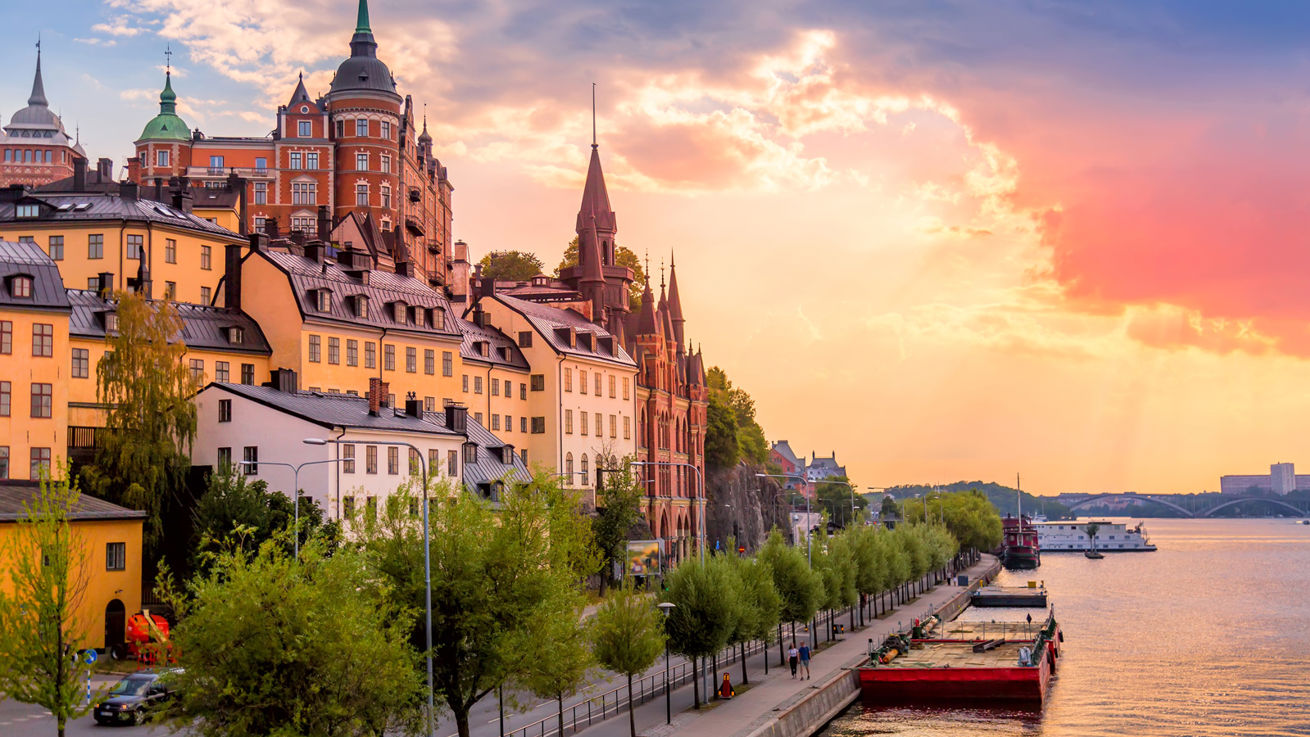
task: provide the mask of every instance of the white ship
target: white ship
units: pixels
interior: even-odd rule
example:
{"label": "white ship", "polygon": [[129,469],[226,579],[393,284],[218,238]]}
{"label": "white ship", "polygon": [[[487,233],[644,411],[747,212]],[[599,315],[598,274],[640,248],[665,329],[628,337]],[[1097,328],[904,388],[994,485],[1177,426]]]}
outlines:
{"label": "white ship", "polygon": [[1103,552],[1127,552],[1156,551],[1156,546],[1151,543],[1144,525],[1138,523],[1131,527],[1126,524],[1101,520],[1040,522],[1033,524],[1038,533],[1041,552],[1077,552],[1093,550],[1092,541],[1088,534],[1089,526],[1095,525],[1095,550]]}

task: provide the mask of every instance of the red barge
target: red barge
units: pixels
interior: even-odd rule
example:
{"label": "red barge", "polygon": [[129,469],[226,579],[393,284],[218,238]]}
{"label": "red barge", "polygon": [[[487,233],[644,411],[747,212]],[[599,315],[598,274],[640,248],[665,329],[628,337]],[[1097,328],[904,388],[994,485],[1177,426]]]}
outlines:
{"label": "red barge", "polygon": [[872,650],[869,662],[858,670],[863,693],[867,700],[885,703],[930,703],[948,701],[988,701],[1021,702],[1040,705],[1044,701],[1060,650],[1062,634],[1052,615],[1045,624],[1017,623],[952,622],[944,628],[917,628],[909,635],[894,635]]}

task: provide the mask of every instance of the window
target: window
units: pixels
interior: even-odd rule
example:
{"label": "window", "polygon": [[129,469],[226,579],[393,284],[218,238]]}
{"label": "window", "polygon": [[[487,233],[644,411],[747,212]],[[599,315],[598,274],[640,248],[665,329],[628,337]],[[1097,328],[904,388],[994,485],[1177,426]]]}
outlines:
{"label": "window", "polygon": [[424,358],[424,373],[428,375],[435,375],[435,351],[431,349],[425,349]]}
{"label": "window", "polygon": [[177,244],[176,239],[166,239],[164,253],[166,263],[175,264],[177,263]]}
{"label": "window", "polygon": [[298,121],[298,136],[303,138],[312,136],[312,125],[311,121]]}
{"label": "window", "polygon": [[50,418],[54,413],[54,385],[35,382],[31,385],[31,415],[35,418]]}
{"label": "window", "polygon": [[207,286],[202,286],[200,289],[200,300],[201,304],[208,305],[212,303],[212,289]]}
{"label": "window", "polygon": [[453,355],[451,351],[443,351],[442,362],[442,375],[445,377],[453,377]]}
{"label": "window", "polygon": [[340,339],[336,337],[329,337],[328,344],[328,363],[332,365],[336,365],[340,363]]}
{"label": "window", "polygon": [[316,309],[320,312],[329,312],[331,309],[331,294],[330,290],[324,289],[315,290]]}
{"label": "window", "polygon": [[343,497],[342,512],[344,518],[353,519],[355,510],[355,500],[354,496],[348,495]]}
{"label": "window", "polygon": [[128,235],[126,238],[126,257],[132,259],[142,259],[143,235]]}
{"label": "window", "polygon": [[501,419],[499,414],[493,413],[491,416],[491,429],[494,431],[500,431],[500,419]]}
{"label": "window", "polygon": [[447,475],[452,476],[452,477],[458,475],[459,469],[459,457],[457,451],[449,450],[447,454]]}
{"label": "window", "polygon": [[356,154],[356,169],[360,171],[367,171],[369,166],[369,157],[367,152],[360,152]]}
{"label": "window", "polygon": [[303,169],[302,161],[303,161],[301,152],[290,152],[289,157],[289,168],[295,170]]}
{"label": "window", "polygon": [[495,378],[491,378],[490,381],[491,395],[499,397],[500,393],[500,384],[499,380]]}
{"label": "window", "polygon": [[565,409],[564,414],[565,434],[573,434],[573,409]]}
{"label": "window", "polygon": [[545,387],[544,374],[535,374],[530,376],[531,388],[532,391],[544,391]]}
{"label": "window", "polygon": [[609,417],[609,438],[617,438],[617,422],[616,415],[612,414]]}
{"label": "window", "polygon": [[203,359],[189,359],[190,371],[193,381],[197,384],[202,384],[204,381],[204,363]]}
{"label": "window", "polygon": [[528,419],[527,417],[520,417],[520,432],[527,433],[528,429],[527,425]]}
{"label": "window", "polygon": [[165,284],[164,294],[163,296],[166,301],[175,301],[177,288],[176,282],[170,281],[166,281]]}
{"label": "window", "polygon": [[564,392],[572,392],[572,368],[566,367],[564,370]]}
{"label": "window", "polygon": [[617,377],[611,374],[608,378],[609,378],[609,398],[616,398],[616,381]]}
{"label": "window", "polygon": [[90,234],[88,237],[88,259],[103,259],[103,234]]}
{"label": "window", "polygon": [[230,423],[232,418],[231,403],[231,399],[221,399],[218,406],[219,414],[218,422],[223,423]]}
{"label": "window", "polygon": [[395,371],[396,358],[395,355],[395,346],[392,344],[388,344],[384,346],[384,370],[391,371]]}
{"label": "window", "polygon": [[37,323],[33,325],[33,342],[32,355],[39,357],[51,357],[53,354],[53,324],[48,324]]}
{"label": "window", "polygon": [[[258,205],[265,205],[268,201],[268,182],[256,182],[254,185],[254,203]],[[264,223],[259,222],[264,218],[256,218],[256,229],[261,232],[265,229]]]}
{"label": "window", "polygon": [[545,416],[532,417],[531,420],[532,434],[545,434]]}
{"label": "window", "polygon": [[380,136],[389,140],[391,137],[391,125],[390,121],[385,121],[380,121]]}
{"label": "window", "polygon": [[39,206],[31,204],[16,205],[16,217],[21,218],[34,218],[39,216]]}
{"label": "window", "polygon": [[564,473],[568,479],[568,483],[572,485],[572,479],[574,464],[573,454],[570,452],[566,454]]}
{"label": "window", "polygon": [[254,365],[249,363],[243,363],[241,366],[241,383],[245,385],[254,385]]}
{"label": "window", "polygon": [[435,397],[431,396],[424,396],[424,408],[425,412],[435,412]]}
{"label": "window", "polygon": [[320,336],[316,335],[309,335],[308,354],[308,360],[311,362],[320,362],[321,340]]}
{"label": "window", "polygon": [[580,413],[580,423],[581,435],[586,436],[588,435],[588,430],[589,422],[588,424],[589,414],[585,410]]}
{"label": "window", "polygon": [[631,435],[631,418],[628,416],[623,416],[623,437],[625,440],[630,439]]}
{"label": "window", "polygon": [[410,373],[417,373],[417,350],[413,347],[406,347],[406,371]]}
{"label": "window", "polygon": [[0,446],[0,479],[9,479],[9,446]]}
{"label": "window", "polygon": [[200,248],[200,266],[202,270],[212,270],[212,247],[208,245],[202,245]]}
{"label": "window", "polygon": [[306,152],[305,157],[306,165],[306,169],[313,170],[319,169],[319,152]]}
{"label": "window", "polygon": [[243,448],[243,467],[246,475],[257,475],[258,471],[258,450],[257,446],[247,446]]}
{"label": "window", "polygon": [[474,394],[483,394],[483,377],[479,376],[474,376]]}
{"label": "window", "polygon": [[527,383],[520,383],[520,400],[527,400]]}
{"label": "window", "polygon": [[24,235],[18,237],[18,243],[35,244],[35,240],[34,236],[28,235]]}
{"label": "window", "polygon": [[366,445],[366,456],[365,460],[366,464],[366,468],[365,472],[368,474],[377,474],[377,445]]}
{"label": "window", "polygon": [[7,381],[0,381],[0,416],[10,416],[11,412],[11,382]]}
{"label": "window", "polygon": [[368,306],[369,304],[367,295],[357,295],[355,298],[355,307],[356,315],[361,318],[368,318]]}
{"label": "window", "polygon": [[521,331],[518,338],[518,342],[521,347],[532,347],[532,333],[529,331]]}
{"label": "window", "polygon": [[390,173],[391,169],[391,157],[383,153],[380,157],[380,170],[384,173]]}
{"label": "window", "polygon": [[156,150],[156,167],[166,167],[170,166],[170,150]]}
{"label": "window", "polygon": [[469,381],[470,376],[466,374],[462,376],[462,391],[467,394],[470,390]]}
{"label": "window", "polygon": [[355,474],[355,446],[352,444],[344,444],[340,446],[342,461],[341,465],[343,473],[351,474]]}
{"label": "window", "polygon": [[602,396],[602,374],[599,372],[594,372],[594,393],[597,397]]}
{"label": "window", "polygon": [[364,137],[369,135],[369,127],[368,120],[364,118],[360,118],[355,121],[355,136],[360,137]]}
{"label": "window", "polygon": [[365,342],[365,368],[372,369],[376,367],[376,345],[371,342]]}
{"label": "window", "polygon": [[52,461],[52,455],[50,447],[33,447],[30,451],[30,479],[35,480],[49,474]]}
{"label": "window", "polygon": [[25,276],[16,276],[11,279],[10,291],[13,298],[32,298],[33,282],[32,278]]}
{"label": "window", "polygon": [[226,361],[215,361],[215,381],[222,383],[226,383],[230,382],[230,363]]}
{"label": "window", "polygon": [[399,448],[395,446],[388,446],[387,451],[387,466],[389,475],[399,475]]}
{"label": "window", "polygon": [[585,485],[588,484],[590,479],[589,472],[588,456],[584,453],[581,457],[580,462],[580,468],[581,484]]}
{"label": "window", "polygon": [[[387,184],[382,184],[380,188],[381,200],[381,204],[383,208],[391,208],[391,187]],[[390,230],[387,226],[384,221],[383,230]]]}
{"label": "window", "polygon": [[87,289],[90,291],[98,291],[99,281],[98,277],[89,277],[87,280]]}
{"label": "window", "polygon": [[588,392],[587,371],[581,369],[579,371],[579,389],[580,393],[586,395]]}
{"label": "window", "polygon": [[254,228],[255,232],[262,233],[266,231],[267,223],[267,219],[262,216],[254,216]]}
{"label": "window", "polygon": [[63,236],[50,236],[48,252],[51,259],[56,261],[60,261],[64,259],[64,240]]}
{"label": "window", "polygon": [[344,120],[339,119],[335,121],[335,129],[336,137],[340,138],[345,136],[344,129]]}
{"label": "window", "polygon": [[601,413],[598,412],[594,414],[594,428],[596,437],[601,437],[604,431],[603,418]]}
{"label": "window", "polygon": [[72,378],[89,378],[89,350],[80,348],[72,348]]}
{"label": "window", "polygon": [[347,339],[346,344],[346,364],[353,367],[358,365],[358,341],[354,339]]}
{"label": "window", "polygon": [[477,455],[478,447],[476,443],[468,442],[463,445],[463,461],[465,465],[477,462]]}
{"label": "window", "polygon": [[368,184],[361,183],[356,185],[356,206],[368,206]]}
{"label": "window", "polygon": [[474,414],[474,419],[477,424],[482,425],[483,423],[483,415],[480,411]]}
{"label": "window", "polygon": [[255,157],[255,170],[261,172],[266,171],[267,167],[267,157]]}
{"label": "window", "polygon": [[216,168],[220,169],[224,167],[224,157],[220,155],[211,155],[209,158],[209,168]]}
{"label": "window", "polygon": [[316,182],[293,182],[292,187],[292,201],[294,205],[316,205]]}

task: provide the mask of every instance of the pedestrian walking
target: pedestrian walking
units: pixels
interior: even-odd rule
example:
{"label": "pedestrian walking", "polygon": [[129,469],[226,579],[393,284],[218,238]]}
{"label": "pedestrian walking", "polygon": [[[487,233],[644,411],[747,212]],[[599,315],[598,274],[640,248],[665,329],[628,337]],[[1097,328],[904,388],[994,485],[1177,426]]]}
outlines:
{"label": "pedestrian walking", "polygon": [[810,660],[811,652],[808,644],[802,643],[799,649],[798,654],[801,668],[804,670],[804,680],[810,680]]}
{"label": "pedestrian walking", "polygon": [[795,641],[793,641],[791,646],[788,651],[788,660],[791,672],[791,676],[794,680],[797,677],[799,654]]}

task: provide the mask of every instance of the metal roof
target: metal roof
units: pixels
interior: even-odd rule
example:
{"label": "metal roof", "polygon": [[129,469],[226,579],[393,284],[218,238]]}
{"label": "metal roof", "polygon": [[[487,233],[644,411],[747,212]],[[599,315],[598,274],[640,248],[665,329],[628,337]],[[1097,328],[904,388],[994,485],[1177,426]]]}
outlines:
{"label": "metal roof", "polygon": [[[128,509],[86,494],[79,494],[70,515],[72,520],[99,520],[144,519],[147,514],[143,511]],[[27,506],[33,503],[40,491],[40,487],[36,484],[11,483],[0,484],[0,522],[10,522],[27,518]]]}
{"label": "metal roof", "polygon": [[[497,293],[493,298],[525,317],[545,340],[559,353],[592,358],[634,366],[635,362],[624,349],[616,337],[571,309],[548,306]],[[570,329],[576,334],[582,335],[589,334],[594,336],[589,349],[580,341],[571,346],[556,333],[556,328]],[[611,351],[606,351],[598,338],[610,338]]]}
{"label": "metal roof", "polygon": [[[35,243],[19,243],[0,240],[0,306],[68,310],[70,305],[63,287],[62,278],[54,261]],[[10,278],[18,275],[23,275],[32,277],[32,296],[28,298],[15,298],[11,289]]]}
{"label": "metal roof", "polygon": [[[516,369],[529,370],[529,365],[519,349],[517,343],[493,326],[481,327],[471,321],[460,319],[457,324],[463,336],[461,347],[461,357],[465,360],[492,364]],[[486,354],[478,351],[478,343],[486,343]]]}
{"label": "metal roof", "polygon": [[[116,193],[42,193],[29,193],[15,202],[0,202],[0,222],[30,222],[35,223],[118,220],[158,223],[201,232],[225,239],[234,243],[245,243],[246,239],[240,235],[197,216],[174,208],[167,204],[148,199],[126,199]],[[38,204],[42,207],[37,218],[16,218],[16,207],[20,202],[26,204]]]}
{"label": "metal roof", "polygon": [[[219,351],[271,355],[271,348],[258,324],[245,313],[233,312],[223,308],[185,303],[172,303],[183,324],[182,334],[178,337],[188,348],[207,349]],[[70,289],[66,290],[68,301],[72,306],[69,329],[71,335],[81,337],[105,338],[105,329],[103,315],[116,310],[116,300],[101,298],[95,291]],[[230,327],[241,328],[240,342],[230,342]]]}

